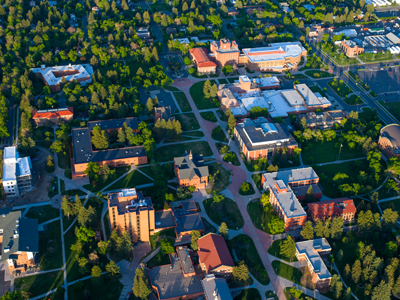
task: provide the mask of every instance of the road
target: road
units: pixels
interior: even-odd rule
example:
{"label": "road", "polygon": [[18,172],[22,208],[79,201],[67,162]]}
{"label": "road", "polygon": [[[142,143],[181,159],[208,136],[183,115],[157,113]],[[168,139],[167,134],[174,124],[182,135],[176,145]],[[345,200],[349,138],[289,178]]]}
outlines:
{"label": "road", "polygon": [[10,107],[8,111],[8,117],[9,119],[7,124],[7,128],[10,135],[7,137],[3,139],[3,145],[5,146],[9,146],[13,145],[14,141],[14,128],[15,116],[15,112],[16,106],[15,105],[11,107]]}

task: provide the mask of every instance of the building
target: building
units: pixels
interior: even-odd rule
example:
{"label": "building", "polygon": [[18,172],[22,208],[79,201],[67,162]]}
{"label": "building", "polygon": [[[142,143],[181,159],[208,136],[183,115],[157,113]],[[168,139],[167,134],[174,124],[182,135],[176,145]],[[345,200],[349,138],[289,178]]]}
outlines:
{"label": "building", "polygon": [[286,128],[286,127],[278,123],[271,123],[265,118],[252,119],[244,119],[242,123],[237,124],[234,129],[234,134],[241,151],[248,160],[255,160],[262,158],[272,159],[276,152],[281,152],[284,147],[288,149],[288,155],[292,155],[294,149],[298,147],[298,144]]}
{"label": "building", "polygon": [[388,39],[394,44],[396,45],[400,45],[400,38],[396,35],[393,33],[391,32],[387,34],[386,37]]}
{"label": "building", "polygon": [[138,27],[140,28],[136,28],[136,34],[139,38],[143,39],[150,38],[150,32],[148,27]]}
{"label": "building", "polygon": [[139,133],[137,118],[125,118],[123,119],[101,120],[88,122],[88,127],[84,128],[76,128],[71,130],[72,140],[73,156],[71,164],[72,178],[74,179],[86,176],[85,171],[89,162],[96,162],[101,165],[106,164],[112,167],[143,164],[147,163],[147,155],[143,146],[137,146],[100,150],[94,150],[92,146],[91,137],[91,133],[94,127],[98,126],[103,130],[111,131],[121,129],[124,123],[133,130],[134,133]]}
{"label": "building", "polygon": [[32,189],[31,178],[32,180],[31,172],[32,166],[30,157],[20,157],[16,147],[4,147],[3,174],[2,181],[5,193],[7,197],[17,197],[21,194]]}
{"label": "building", "polygon": [[175,118],[171,117],[171,107],[169,106],[167,107],[163,106],[161,107],[155,107],[154,110],[154,118],[156,122],[159,120],[163,119],[166,121],[170,120]]}
{"label": "building", "polygon": [[135,244],[137,241],[148,242],[151,234],[153,236],[155,229],[155,212],[150,197],[144,197],[142,192],[137,192],[135,188],[124,189],[117,193],[109,193],[108,196],[109,218],[111,227],[112,230],[116,230],[120,232],[127,231]]}
{"label": "building", "polygon": [[389,158],[394,157],[400,156],[400,126],[397,124],[391,124],[384,127],[380,130],[380,134],[378,142],[378,146],[385,156]]}
{"label": "building", "polygon": [[231,274],[232,270],[235,265],[232,258],[223,236],[214,233],[210,233],[198,239],[198,247],[199,265],[204,274],[213,274],[217,276],[228,278]]}
{"label": "building", "polygon": [[190,56],[191,59],[196,66],[197,68],[197,72],[202,74],[206,74],[215,73],[217,65],[209,59],[206,48],[193,48],[189,50]]}
{"label": "building", "polygon": [[6,262],[10,273],[15,275],[23,273],[29,268],[37,265],[36,255],[39,251],[38,219],[33,219],[23,218],[21,211],[11,211],[11,208],[0,209],[1,218],[0,216],[0,262]]}
{"label": "building", "polygon": [[32,118],[36,125],[39,126],[46,125],[59,124],[60,120],[67,122],[71,121],[73,118],[73,107],[69,107],[67,108],[50,109],[44,110],[33,110],[32,113]]}
{"label": "building", "polygon": [[177,253],[170,254],[171,264],[154,267],[150,270],[150,282],[153,290],[155,290],[160,300],[176,300],[183,299],[181,300],[196,299],[204,295],[203,287],[201,282],[202,274],[196,274],[194,264],[192,259],[193,253],[190,249],[178,246]]}
{"label": "building", "polygon": [[349,38],[353,38],[358,36],[357,31],[354,29],[346,29],[332,33],[335,35],[339,35],[343,34],[345,36]]}
{"label": "building", "polygon": [[294,230],[302,227],[306,221],[307,216],[299,201],[304,200],[309,187],[311,186],[313,190],[313,198],[322,198],[322,192],[318,185],[319,177],[311,167],[307,168],[296,169],[269,173],[265,173],[262,175],[261,182],[264,190],[268,190],[270,193],[270,203],[279,216],[285,223],[285,230]]}
{"label": "building", "polygon": [[70,64],[65,66],[58,66],[48,67],[46,68],[44,64],[39,68],[31,68],[32,72],[39,75],[45,84],[45,85],[49,86],[52,92],[57,92],[61,91],[61,83],[63,76],[67,82],[73,81],[77,81],[83,86],[87,84],[92,82],[91,76],[93,73],[93,67],[87,64],[83,65],[72,65]]}
{"label": "building", "polygon": [[221,278],[216,278],[214,274],[207,274],[203,280],[201,282],[203,287],[205,298],[207,300],[233,300],[229,287],[225,279]]}
{"label": "building", "polygon": [[234,7],[228,7],[228,15],[231,16],[237,16],[239,13],[238,9]]}
{"label": "building", "polygon": [[342,119],[347,117],[347,112],[343,112],[342,110],[334,110],[330,111],[316,113],[314,112],[309,112],[305,114],[302,114],[298,116],[299,121],[301,122],[303,118],[306,120],[307,126],[309,128],[318,128],[322,129],[333,128],[335,123],[336,124],[340,124],[342,120]]}
{"label": "building", "polygon": [[192,155],[192,152],[188,153],[186,150],[183,156],[174,158],[174,169],[179,181],[179,185],[182,187],[186,187],[193,186],[198,189],[205,188],[208,184],[208,177],[209,175],[208,166],[204,165],[203,155]]}
{"label": "building", "polygon": [[178,207],[173,210],[173,214],[175,218],[176,225],[175,230],[177,236],[180,241],[186,240],[190,240],[191,236],[190,235],[192,231],[196,230],[203,234],[205,231],[205,227],[203,223],[200,215],[197,211],[197,207],[194,201],[187,201],[180,203]]}
{"label": "building", "polygon": [[345,197],[346,198],[341,198],[311,203],[308,204],[308,214],[309,218],[315,222],[319,220],[325,221],[324,220],[336,217],[342,217],[345,223],[352,223],[355,219],[355,215],[357,211],[355,206],[353,200]]}
{"label": "building", "polygon": [[341,42],[341,46],[340,46],[343,52],[349,57],[355,57],[364,52],[364,48],[358,45],[353,41],[349,40],[344,40]]}
{"label": "building", "polygon": [[296,243],[296,257],[299,261],[306,260],[310,273],[312,276],[312,281],[315,285],[315,288],[319,289],[322,292],[329,288],[332,277],[330,273],[323,260],[323,258],[327,259],[331,252],[331,248],[329,244],[325,238],[318,239],[305,241]]}
{"label": "building", "polygon": [[218,67],[222,67],[226,65],[235,65],[239,64],[239,59],[240,51],[236,42],[237,41],[231,41],[228,39],[222,39],[219,41],[215,41],[210,44],[210,51],[213,53],[209,56],[217,63]]}

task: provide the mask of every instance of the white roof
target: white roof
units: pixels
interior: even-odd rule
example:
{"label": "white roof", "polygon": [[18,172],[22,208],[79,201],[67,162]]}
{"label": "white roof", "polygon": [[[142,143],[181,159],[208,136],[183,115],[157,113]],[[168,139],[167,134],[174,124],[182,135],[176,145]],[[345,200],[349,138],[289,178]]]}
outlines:
{"label": "white roof", "polygon": [[287,117],[289,112],[299,112],[306,111],[306,108],[302,105],[290,106],[288,102],[286,101],[281,92],[282,91],[275,91],[269,90],[267,91],[263,91],[262,93],[268,104],[268,111],[272,118],[279,117]]}
{"label": "white roof", "polygon": [[321,96],[321,94],[319,99],[309,88],[306,84],[297,84],[295,86],[297,90],[305,100],[305,102],[307,105],[308,106],[317,106],[325,104],[330,104],[330,102],[324,97]]}
{"label": "white roof", "polygon": [[177,38],[179,39],[174,39],[175,43],[177,41],[182,44],[189,44],[190,42],[188,38]]}
{"label": "white roof", "polygon": [[20,158],[18,152],[15,147],[6,147],[4,150],[3,176],[3,181],[7,181],[16,180],[17,177],[31,175],[30,169],[32,168],[30,157],[24,157]]}
{"label": "white roof", "polygon": [[298,42],[288,42],[286,43],[273,43],[268,47],[248,48],[242,50],[244,54],[248,57],[249,61],[253,62],[257,62],[279,60],[283,60],[289,57],[296,57],[300,56],[302,52],[307,50]]}
{"label": "white roof", "polygon": [[400,44],[400,38],[396,35],[393,33],[389,33],[386,35],[386,39],[387,38],[392,42],[396,44]]}
{"label": "white roof", "polygon": [[121,192],[118,193],[118,196],[121,197],[135,196],[136,194],[136,189],[134,188],[130,188],[132,189],[122,189]]}
{"label": "white roof", "polygon": [[17,151],[16,148],[17,147],[5,147],[4,150],[4,159],[6,160],[13,159],[15,161],[18,157],[19,156]]}
{"label": "white roof", "polygon": [[[55,66],[46,68],[43,66],[40,68],[33,68],[31,69],[33,73],[41,73],[44,79],[48,84],[49,86],[56,85],[61,83],[62,77],[65,77],[66,81],[72,81],[78,79],[89,78],[84,81],[80,81],[80,84],[90,83],[92,81],[91,76],[93,73],[93,68],[89,64],[81,65],[70,65],[72,64],[64,66]],[[77,71],[77,73],[72,75],[68,75],[56,77],[55,72],[65,72],[67,71]]]}
{"label": "white roof", "polygon": [[256,107],[267,108],[268,110],[268,105],[264,98],[262,97],[248,97],[250,98],[245,98],[241,99],[242,103],[249,112],[252,109],[250,108]]}
{"label": "white roof", "polygon": [[255,78],[253,78],[257,81],[255,82],[261,85],[259,86],[262,87],[274,86],[281,83],[280,82],[279,79],[275,76],[271,77]]}
{"label": "white roof", "polygon": [[230,109],[233,115],[236,116],[243,116],[247,114],[247,110],[246,109],[243,105],[244,104],[240,104],[240,106],[234,107],[230,107]]}

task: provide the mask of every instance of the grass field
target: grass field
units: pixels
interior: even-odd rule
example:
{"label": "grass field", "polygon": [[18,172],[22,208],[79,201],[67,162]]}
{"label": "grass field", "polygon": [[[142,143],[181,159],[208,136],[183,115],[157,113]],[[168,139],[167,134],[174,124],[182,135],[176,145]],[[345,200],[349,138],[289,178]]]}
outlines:
{"label": "grass field", "polygon": [[218,125],[217,127],[212,130],[212,137],[214,140],[226,143],[228,143],[228,140],[222,128]]}
{"label": "grass field", "polygon": [[278,261],[274,260],[271,264],[274,270],[277,275],[296,283],[297,284],[302,285],[301,282],[301,278],[303,274],[300,270],[288,264]]}
{"label": "grass field", "polygon": [[251,288],[247,289],[243,289],[240,293],[240,294],[235,297],[234,300],[260,300],[262,299],[259,291],[255,288]]}
{"label": "grass field", "polygon": [[136,185],[141,185],[146,184],[154,182],[153,181],[141,173],[135,170],[133,170],[127,175],[123,177],[113,184],[106,190],[109,191],[117,189],[130,188],[138,186]]}
{"label": "grass field", "polygon": [[165,254],[163,255],[160,250],[153,258],[152,258],[146,263],[148,268],[150,268],[150,269],[157,266],[166,265],[171,263],[171,261],[168,254]]}
{"label": "grass field", "polygon": [[107,211],[104,216],[103,222],[104,222],[106,237],[107,235],[107,240],[108,240],[111,234],[111,231],[109,221],[109,211]]}
{"label": "grass field", "polygon": [[200,114],[202,118],[208,121],[213,122],[217,122],[217,119],[215,115],[212,111],[207,111],[209,112],[201,112]]}
{"label": "grass field", "polygon": [[[99,191],[114,181],[113,179],[109,178],[104,182],[102,182],[98,184],[95,186],[92,185],[92,181],[90,184],[84,185],[83,184],[83,188],[84,188],[94,193],[95,193]],[[117,170],[116,171],[116,178],[118,178],[130,170],[130,167],[117,167],[113,169]]]}
{"label": "grass field", "polygon": [[356,105],[365,103],[358,97],[360,96],[358,96],[354,94],[347,98],[344,98],[344,102],[350,105]]}
{"label": "grass field", "polygon": [[51,220],[60,216],[60,210],[55,208],[50,205],[41,205],[43,206],[30,207],[28,211],[25,216],[28,218],[37,219],[39,223],[39,224],[47,221]]}
{"label": "grass field", "polygon": [[218,79],[219,83],[222,84],[226,84],[229,82],[225,79]]}
{"label": "grass field", "polygon": [[192,113],[185,113],[187,114],[182,114],[174,115],[175,119],[179,121],[181,123],[182,129],[183,131],[187,131],[196,130],[200,128],[200,126],[194,114]]}
{"label": "grass field", "polygon": [[183,92],[176,92],[178,93],[173,93],[177,102],[182,112],[188,112],[192,111],[192,110],[186,96]]}
{"label": "grass field", "polygon": [[334,77],[334,75],[328,72],[322,71],[312,70],[304,72],[306,75],[311,77],[312,78],[325,78]]}
{"label": "grass field", "polygon": [[280,248],[281,244],[287,239],[281,239],[279,240],[275,240],[272,244],[268,250],[268,252],[269,254],[277,257],[288,262],[292,262],[297,261],[297,258],[290,259],[285,256],[280,254]]}
{"label": "grass field", "polygon": [[49,223],[48,225],[49,229],[45,231],[39,231],[39,265],[42,270],[51,270],[63,267],[62,266],[62,250],[61,231],[61,227],[60,220]]}
{"label": "grass field", "polygon": [[333,81],[328,82],[328,84],[336,94],[342,98],[343,98],[347,95],[353,92],[353,90],[349,87],[348,87],[346,83],[345,83],[341,80],[337,81],[333,80]]}
{"label": "grass field", "polygon": [[258,229],[268,233],[271,234],[271,229],[270,231],[269,225],[271,221],[273,215],[277,215],[273,209],[271,204],[267,204],[265,207],[257,200],[256,202],[252,201],[248,203],[247,208],[249,215],[250,216],[255,227]]}
{"label": "grass field", "polygon": [[[204,84],[207,81],[200,81],[202,82],[198,82],[191,86],[190,91],[190,93],[196,105],[199,110],[213,108],[217,108],[217,106],[212,102],[212,98],[208,99],[207,100],[204,96],[203,88]],[[212,85],[216,83],[215,80],[210,81]]]}
{"label": "grass field", "polygon": [[203,141],[197,142],[191,142],[164,146],[156,149],[155,154],[155,158],[156,162],[173,161],[174,157],[178,157],[182,156],[185,151],[189,151],[191,150],[193,154],[203,154],[204,157],[210,156],[213,154],[207,142]]}
{"label": "grass field", "polygon": [[[162,172],[167,176],[168,180],[173,179],[176,177],[173,166],[172,164],[166,164],[159,166]],[[158,171],[158,168],[154,168],[155,171],[154,172],[152,166],[147,166],[145,167],[140,167],[140,169],[139,170],[154,179],[154,177],[158,174],[155,174],[156,170]]]}
{"label": "grass field", "polygon": [[[300,297],[300,298],[295,299],[298,300],[313,300],[313,299],[315,300],[315,298],[310,297],[303,293]],[[289,291],[291,289],[288,287],[284,289],[284,293],[286,297],[286,299],[293,299]]]}
{"label": "grass field", "polygon": [[90,299],[97,299],[118,300],[120,297],[123,288],[123,284],[118,280],[109,280],[103,275],[104,279],[102,285],[93,285],[91,279],[89,279],[82,281],[83,287],[79,289],[76,288],[75,284],[68,287],[68,299],[85,300],[88,298],[81,293],[85,290],[89,291],[90,295]]}
{"label": "grass field", "polygon": [[58,164],[59,168],[64,169],[69,168],[70,170],[71,166],[71,162],[68,149],[66,149],[64,155],[64,152],[59,152],[57,153],[58,159]]}
{"label": "grass field", "polygon": [[204,137],[204,133],[201,131],[193,131],[191,132],[184,132],[183,135],[193,137]]}
{"label": "grass field", "polygon": [[[207,164],[209,167],[209,174],[214,175],[217,170],[219,172],[217,176],[213,186],[212,191],[220,192],[229,186],[230,182],[230,178],[231,174],[230,171],[223,167],[221,164],[215,162],[213,163]],[[207,193],[211,194],[211,190],[207,190]]]}
{"label": "grass field", "polygon": [[243,192],[240,186],[239,190],[239,194],[242,195],[246,196],[247,195],[253,195],[255,192],[252,184],[247,182],[248,183],[250,188],[249,191],[244,192],[244,190]]}
{"label": "grass field", "polygon": [[230,199],[225,197],[223,200],[217,203],[214,202],[213,198],[204,199],[203,204],[208,215],[213,222],[217,224],[221,224],[222,222],[226,223],[229,229],[234,229],[236,230],[242,228],[244,224],[244,221],[236,202]]}
{"label": "grass field", "polygon": [[64,282],[63,272],[61,269],[60,271],[56,271],[43,274],[28,276],[29,277],[16,278],[14,282],[16,292],[17,291],[24,291],[29,293],[30,297],[35,297],[43,294],[62,285]]}

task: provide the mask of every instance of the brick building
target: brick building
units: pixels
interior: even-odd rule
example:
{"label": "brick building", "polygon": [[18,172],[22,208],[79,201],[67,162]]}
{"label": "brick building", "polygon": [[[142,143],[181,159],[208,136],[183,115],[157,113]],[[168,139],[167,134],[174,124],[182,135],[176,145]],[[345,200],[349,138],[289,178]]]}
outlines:
{"label": "brick building", "polygon": [[342,217],[345,223],[350,223],[355,221],[355,215],[357,211],[355,206],[353,200],[345,197],[331,200],[321,201],[308,204],[308,215],[315,223],[318,219],[323,221],[329,218],[336,217]]}
{"label": "brick building", "polygon": [[210,51],[213,53],[209,56],[217,63],[218,67],[222,67],[226,65],[235,65],[239,64],[239,59],[240,51],[238,45],[235,41],[231,41],[228,39],[222,39],[219,41],[215,41],[210,44]]}
{"label": "brick building", "polygon": [[32,118],[36,125],[40,126],[45,125],[59,124],[60,120],[67,122],[71,121],[73,118],[73,107],[69,107],[67,108],[50,109],[44,110],[33,110],[32,113]]}
{"label": "brick building", "polygon": [[378,142],[378,146],[379,148],[385,156],[389,158],[393,157],[397,157],[400,156],[400,126],[397,124],[391,124],[384,127],[380,130],[380,134]]}
{"label": "brick building", "polygon": [[249,119],[244,119],[242,123],[237,124],[234,129],[234,134],[239,145],[240,149],[248,160],[255,160],[259,158],[263,158],[272,159],[277,151],[281,152],[284,147],[288,149],[288,155],[292,155],[294,149],[298,147],[298,144],[283,124],[275,123],[271,123],[264,117],[253,120]]}
{"label": "brick building", "polygon": [[327,259],[331,252],[331,248],[329,244],[325,238],[318,239],[305,241],[296,243],[296,257],[299,261],[303,260],[307,260],[307,265],[312,276],[312,281],[314,285],[315,283],[315,288],[319,289],[322,293],[329,291],[329,288],[332,277],[322,258]]}
{"label": "brick building", "polygon": [[130,189],[124,189],[117,193],[109,193],[108,196],[109,218],[111,227],[112,230],[116,230],[120,232],[127,231],[135,244],[137,241],[148,242],[151,234],[153,236],[155,229],[155,212],[150,197],[144,197],[142,192],[137,192],[135,188]]}
{"label": "brick building", "polygon": [[181,241],[185,239],[190,239],[191,237],[190,235],[193,230],[196,230],[203,234],[205,231],[205,227],[203,223],[200,215],[197,211],[197,207],[194,201],[189,201],[181,202],[178,207],[173,209],[173,213],[175,218],[176,224],[175,232],[177,236]]}
{"label": "brick building", "polygon": [[355,57],[364,52],[364,48],[357,45],[354,41],[350,40],[343,40],[340,46],[343,52],[349,57]]}
{"label": "brick building", "polygon": [[279,217],[283,219],[285,223],[285,230],[294,230],[302,227],[306,221],[307,216],[299,201],[304,200],[306,197],[307,191],[311,185],[313,192],[313,197],[318,199],[322,197],[322,192],[318,185],[319,177],[311,167],[305,168],[262,174],[261,183],[264,190],[268,190],[270,194],[270,202],[272,206],[277,213]]}
{"label": "brick building", "polygon": [[96,121],[88,122],[88,127],[84,128],[76,128],[71,130],[72,140],[72,145],[73,157],[71,160],[71,164],[72,178],[74,179],[86,176],[85,171],[89,162],[96,162],[101,165],[106,164],[113,167],[143,164],[147,163],[147,155],[143,146],[137,146],[100,150],[94,150],[91,141],[91,133],[94,127],[98,126],[103,130],[111,131],[121,129],[124,123],[133,130],[134,133],[139,133],[137,118],[125,118],[123,119],[119,119]]}
{"label": "brick building", "polygon": [[299,119],[300,123],[303,118],[306,120],[307,126],[309,128],[317,128],[324,129],[333,128],[335,123],[336,124],[340,124],[342,120],[342,119],[347,117],[348,113],[341,110],[333,110],[329,111],[316,113],[314,112],[309,112],[305,114],[302,114],[298,116],[298,121]]}
{"label": "brick building", "polygon": [[156,122],[159,120],[163,119],[166,121],[171,120],[169,119],[174,119],[174,117],[171,117],[171,108],[170,106],[166,107],[162,106],[163,107],[155,107],[154,110],[154,118]]}
{"label": "brick building", "polygon": [[179,185],[182,187],[186,187],[193,186],[199,189],[204,188],[208,185],[208,177],[209,175],[208,166],[204,165],[204,160],[202,155],[192,155],[192,152],[188,153],[187,154],[187,150],[182,157],[178,157],[174,158],[174,169],[179,181]]}
{"label": "brick building", "polygon": [[56,92],[61,91],[61,81],[64,76],[67,82],[73,81],[77,81],[83,86],[92,81],[91,75],[93,74],[93,67],[87,64],[83,65],[72,65],[70,64],[66,66],[59,66],[47,67],[47,68],[43,65],[39,68],[31,68],[32,72],[39,75],[45,84],[45,85],[49,86],[52,92]]}
{"label": "brick building", "polygon": [[191,60],[193,61],[197,68],[197,72],[203,74],[208,74],[215,73],[217,65],[212,61],[209,59],[207,50],[204,48],[193,48],[189,50]]}
{"label": "brick building", "polygon": [[229,251],[223,236],[214,233],[210,233],[197,240],[198,245],[198,249],[199,263],[202,271],[206,274],[213,274],[217,276],[228,278],[231,274],[232,270],[235,265]]}
{"label": "brick building", "polygon": [[38,219],[30,219],[22,217],[21,211],[11,211],[11,208],[0,209],[1,218],[0,216],[0,263],[5,262],[11,274],[20,274],[25,272],[29,268],[37,265],[36,255],[39,251],[39,244],[38,223]]}

